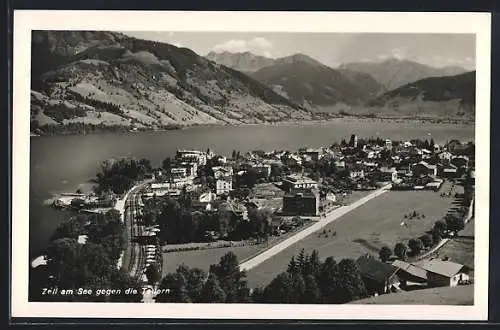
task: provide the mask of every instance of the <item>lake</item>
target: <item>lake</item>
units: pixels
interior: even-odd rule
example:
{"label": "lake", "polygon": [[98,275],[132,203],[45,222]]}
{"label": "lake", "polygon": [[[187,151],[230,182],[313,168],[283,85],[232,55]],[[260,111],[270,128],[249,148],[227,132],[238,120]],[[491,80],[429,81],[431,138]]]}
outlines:
{"label": "lake", "polygon": [[183,130],[155,132],[117,133],[102,133],[104,134],[31,137],[30,160],[30,259],[36,256],[47,244],[56,226],[67,218],[69,214],[51,209],[43,203],[55,193],[62,192],[74,192],[80,185],[89,181],[99,170],[100,163],[107,159],[118,157],[150,158],[154,166],[159,166],[166,156],[172,156],[178,148],[195,148],[200,150],[213,149],[216,153],[228,155],[235,149],[244,152],[257,149],[267,150],[278,149],[296,150],[301,147],[317,147],[348,139],[353,133],[360,137],[373,137],[390,138],[394,140],[407,140],[415,138],[429,139],[432,137],[437,144],[453,139],[464,141],[474,140],[474,125],[437,124],[414,122],[377,122],[340,120],[321,124],[287,125],[196,127]]}

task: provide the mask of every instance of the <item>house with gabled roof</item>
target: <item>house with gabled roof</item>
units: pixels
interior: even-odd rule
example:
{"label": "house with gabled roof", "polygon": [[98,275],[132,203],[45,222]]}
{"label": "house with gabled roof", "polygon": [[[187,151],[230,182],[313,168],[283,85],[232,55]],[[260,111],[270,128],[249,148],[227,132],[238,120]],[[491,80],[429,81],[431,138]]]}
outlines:
{"label": "house with gabled roof", "polygon": [[469,274],[470,268],[464,265],[447,260],[435,259],[431,259],[421,265],[422,269],[426,270],[428,274],[428,286],[448,286],[453,287],[465,282],[469,281]]}
{"label": "house with gabled roof", "polygon": [[397,274],[402,284],[404,285],[410,282],[414,283],[427,284],[427,280],[428,272],[424,269],[402,260],[396,260],[392,262],[392,265],[398,268]]}

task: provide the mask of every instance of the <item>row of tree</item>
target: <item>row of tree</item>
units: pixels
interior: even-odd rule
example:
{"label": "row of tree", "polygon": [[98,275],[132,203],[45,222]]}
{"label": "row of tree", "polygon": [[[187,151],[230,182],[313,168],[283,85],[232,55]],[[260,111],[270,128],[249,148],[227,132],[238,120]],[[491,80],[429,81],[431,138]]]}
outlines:
{"label": "row of tree", "polygon": [[408,241],[408,246],[404,243],[400,242],[396,244],[393,250],[386,246],[382,247],[379,252],[379,257],[381,261],[385,262],[389,261],[393,254],[400,260],[406,260],[409,253],[413,256],[419,255],[424,249],[436,246],[448,233],[452,233],[455,235],[465,227],[465,222],[463,218],[459,216],[449,214],[442,220],[436,221],[433,228],[427,233],[417,238],[413,238]]}

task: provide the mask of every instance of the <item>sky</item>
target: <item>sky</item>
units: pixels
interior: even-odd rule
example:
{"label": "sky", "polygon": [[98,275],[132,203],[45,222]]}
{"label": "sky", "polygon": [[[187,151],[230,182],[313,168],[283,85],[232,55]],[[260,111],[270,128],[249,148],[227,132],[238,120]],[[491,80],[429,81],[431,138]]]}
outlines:
{"label": "sky", "polygon": [[235,52],[242,52],[249,51],[255,54],[273,58],[281,57],[299,53],[308,55],[329,66],[334,67],[346,62],[382,61],[390,58],[405,59],[436,67],[453,66],[460,66],[468,70],[475,70],[475,36],[471,34],[428,34],[360,33],[283,33],[270,32],[268,33],[216,32],[166,32],[139,31],[141,32],[122,32],[128,35],[143,39],[165,42],[181,47],[186,47],[203,56],[211,51],[220,52],[224,51]]}

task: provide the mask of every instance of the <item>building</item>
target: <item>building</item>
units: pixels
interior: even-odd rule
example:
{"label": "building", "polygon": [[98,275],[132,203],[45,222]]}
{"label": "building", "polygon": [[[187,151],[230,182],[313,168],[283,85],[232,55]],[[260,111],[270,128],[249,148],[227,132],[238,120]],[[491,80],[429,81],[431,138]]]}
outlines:
{"label": "building", "polygon": [[318,161],[321,157],[321,150],[319,149],[307,148],[306,150],[302,152],[302,155],[308,156],[312,161]]}
{"label": "building", "polygon": [[181,149],[177,151],[176,155],[176,159],[188,162],[193,161],[197,163],[201,166],[206,165],[207,161],[207,156],[204,152],[196,150],[185,150]]}
{"label": "building", "polygon": [[293,174],[288,176],[283,180],[283,186],[286,191],[290,191],[296,189],[317,189],[319,184],[315,181],[305,176],[296,174]]}
{"label": "building", "polygon": [[429,176],[433,177],[437,176],[437,166],[435,165],[431,165],[424,161],[420,161],[420,162],[413,165],[412,171],[414,175],[414,176],[418,177],[423,176]]}
{"label": "building", "polygon": [[217,208],[217,212],[219,217],[219,219],[221,226],[220,231],[222,237],[227,237],[228,229],[231,223],[243,221],[248,221],[248,212],[245,206],[239,203],[235,203],[229,200],[219,204]]}
{"label": "building", "polygon": [[182,186],[180,188],[177,183],[168,182],[164,182],[162,183],[151,183],[150,188],[150,192],[145,194],[146,197],[151,197],[155,195],[158,196],[162,196],[167,195],[172,196],[176,196],[180,195],[181,190]]}
{"label": "building", "polygon": [[401,260],[396,260],[392,262],[393,266],[398,268],[397,274],[400,281],[402,287],[416,283],[417,284],[423,284],[427,285],[428,272],[422,268],[406,262]]}
{"label": "building", "polygon": [[269,164],[255,164],[251,166],[256,172],[258,177],[261,178],[267,178],[270,176],[271,172],[271,165]]}
{"label": "building", "polygon": [[448,286],[453,287],[463,283],[469,281],[469,277],[468,273],[470,269],[467,266],[449,261],[442,260],[438,259],[432,259],[427,262],[421,265],[421,267],[428,272],[428,285],[432,287],[441,286]]}
{"label": "building", "polygon": [[459,156],[455,156],[451,158],[451,164],[455,165],[456,167],[460,169],[467,170],[469,163],[469,159],[467,156],[461,155]]}
{"label": "building", "polygon": [[386,139],[385,142],[385,148],[388,150],[392,150],[392,141],[390,139]]}
{"label": "building", "polygon": [[349,177],[352,179],[361,179],[365,177],[365,173],[363,169],[358,167],[354,168],[351,168],[349,171]]}
{"label": "building", "polygon": [[438,154],[438,157],[441,162],[449,162],[451,159],[453,155],[449,152],[447,151],[443,151]]}
{"label": "building", "polygon": [[393,182],[397,180],[398,176],[396,168],[393,167],[389,168],[385,167],[381,167],[379,171],[379,180],[382,182]]}
{"label": "building", "polygon": [[232,180],[229,176],[228,178],[220,178],[216,180],[216,194],[219,195],[228,194],[232,189]]}
{"label": "building", "polygon": [[460,175],[457,174],[459,174],[457,166],[454,165],[450,163],[451,164],[446,164],[439,167],[439,175],[442,177],[451,178],[455,178]]}
{"label": "building", "polygon": [[369,294],[372,295],[378,295],[396,291],[399,287],[400,281],[397,275],[398,268],[390,264],[382,262],[371,256],[362,256],[357,259],[356,262],[360,270],[361,276]]}
{"label": "building", "polygon": [[215,179],[219,179],[224,177],[228,177],[233,175],[233,168],[229,166],[213,166],[212,169],[214,176]]}
{"label": "building", "polygon": [[319,194],[316,190],[306,189],[292,191],[284,195],[283,199],[283,203],[282,212],[285,214],[290,215],[317,216],[319,213],[319,207],[320,201]]}
{"label": "building", "polygon": [[170,179],[175,180],[184,178],[188,176],[188,169],[185,167],[172,167],[170,170]]}
{"label": "building", "polygon": [[358,137],[354,134],[353,134],[350,141],[351,147],[356,148],[358,147]]}

